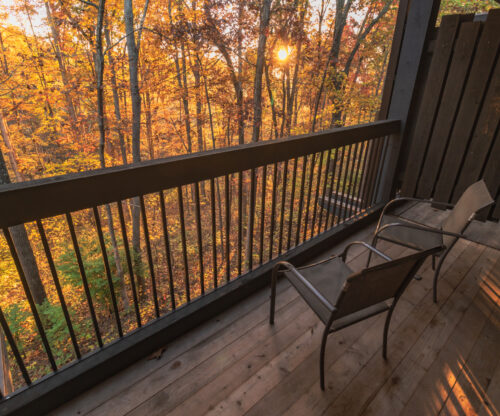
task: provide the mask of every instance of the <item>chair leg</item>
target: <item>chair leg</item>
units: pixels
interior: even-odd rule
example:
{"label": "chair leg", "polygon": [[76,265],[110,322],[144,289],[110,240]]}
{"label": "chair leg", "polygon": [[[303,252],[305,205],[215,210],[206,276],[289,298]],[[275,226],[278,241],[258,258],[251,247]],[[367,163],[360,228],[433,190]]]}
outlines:
{"label": "chair leg", "polygon": [[325,379],[324,368],[325,354],[327,338],[329,334],[329,326],[326,326],[323,333],[321,346],[320,355],[320,382],[321,390],[325,392]]}
{"label": "chair leg", "polygon": [[387,347],[388,333],[392,316],[395,307],[395,303],[394,301],[389,310],[386,319],[384,327],[383,336],[383,350],[382,352],[384,360],[387,360]]}
{"label": "chair leg", "polygon": [[279,265],[277,265],[273,268],[272,272],[271,281],[271,286],[270,307],[270,317],[269,322],[272,326],[274,324],[275,306],[276,291],[277,277],[278,273]]}
{"label": "chair leg", "polygon": [[434,303],[437,303],[437,287],[438,279],[441,267],[448,252],[447,250],[442,256],[439,261],[435,270],[433,282],[433,299]]}
{"label": "chair leg", "polygon": [[[378,240],[376,235],[375,234],[372,240],[372,244],[371,242],[372,247],[376,248],[376,245]],[[366,267],[370,267],[369,266],[371,259],[372,255],[372,251],[371,250],[367,250],[369,251],[368,258],[367,262]]]}

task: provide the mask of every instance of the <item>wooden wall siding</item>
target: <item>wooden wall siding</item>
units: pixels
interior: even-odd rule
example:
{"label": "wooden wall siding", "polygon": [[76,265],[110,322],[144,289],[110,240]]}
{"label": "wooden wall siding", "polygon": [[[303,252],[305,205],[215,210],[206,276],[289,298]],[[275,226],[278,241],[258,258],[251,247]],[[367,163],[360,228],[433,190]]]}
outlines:
{"label": "wooden wall siding", "polygon": [[480,178],[484,179],[497,203],[488,213],[490,218],[500,219],[500,142],[499,131],[500,109],[500,8],[489,12],[485,21],[473,21],[473,15],[445,16],[442,21],[434,49],[430,70],[424,85],[423,98],[417,110],[417,121],[409,136],[411,144],[402,187],[402,194],[443,201],[456,202],[466,187]]}

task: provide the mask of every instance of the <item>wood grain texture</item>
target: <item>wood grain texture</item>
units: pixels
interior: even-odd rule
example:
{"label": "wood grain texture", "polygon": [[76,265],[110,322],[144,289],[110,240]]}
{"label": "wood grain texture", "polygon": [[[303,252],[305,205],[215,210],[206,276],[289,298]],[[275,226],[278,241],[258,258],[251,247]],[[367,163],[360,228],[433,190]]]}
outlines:
{"label": "wood grain texture", "polygon": [[440,26],[435,48],[433,53],[434,57],[431,62],[428,76],[425,82],[425,87],[415,128],[411,134],[410,138],[411,142],[410,156],[405,167],[405,173],[402,190],[403,194],[409,196],[413,196],[415,192],[419,176],[434,125],[435,120],[451,58],[453,49],[461,20],[460,15],[451,15],[449,16],[444,16]]}
{"label": "wood grain texture", "polygon": [[479,41],[470,72],[450,139],[449,149],[444,158],[434,194],[434,198],[439,201],[449,201],[451,197],[459,172],[463,164],[463,159],[472,136],[484,99],[495,64],[500,46],[500,8],[489,12],[486,22]]}
{"label": "wood grain texture", "polygon": [[449,140],[454,124],[457,119],[457,112],[461,102],[465,85],[468,77],[470,65],[473,58],[476,42],[479,35],[482,24],[478,22],[462,23],[455,47],[450,68],[439,109],[438,108],[434,128],[431,136],[427,154],[422,167],[422,173],[418,183],[416,195],[423,198],[428,198],[431,196],[440,171],[442,161],[447,152]]}

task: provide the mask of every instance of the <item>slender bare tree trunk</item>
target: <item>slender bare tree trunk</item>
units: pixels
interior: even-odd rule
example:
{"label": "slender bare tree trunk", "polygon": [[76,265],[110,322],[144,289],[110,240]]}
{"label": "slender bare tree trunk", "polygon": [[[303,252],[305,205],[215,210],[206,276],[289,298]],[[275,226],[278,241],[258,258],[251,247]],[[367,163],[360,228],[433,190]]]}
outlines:
{"label": "slender bare tree trunk", "polygon": [[[139,52],[136,41],[134,22],[133,0],[124,0],[124,18],[126,34],[126,39],[129,67],[129,77],[132,112],[132,157],[133,163],[137,163],[141,161],[140,135],[141,125],[141,98],[139,88],[138,70]],[[140,229],[140,205],[139,198],[137,197],[132,199],[131,203],[132,219],[132,243],[134,263],[134,267],[140,292],[142,293],[144,288],[144,278],[142,272]],[[138,44],[140,39],[140,31],[138,34]],[[144,12],[143,18],[146,16]]]}
{"label": "slender bare tree trunk", "polygon": [[304,30],[303,31],[305,18],[309,2],[306,0],[300,11],[299,16],[299,27],[301,31],[299,34],[299,39],[297,45],[297,50],[295,64],[292,79],[292,83],[291,87],[290,96],[288,100],[286,119],[286,135],[290,136],[291,132],[293,111],[295,104],[297,100],[298,84],[298,76],[300,68],[300,62],[301,58],[303,41],[305,37]]}
{"label": "slender bare tree trunk", "polygon": [[262,82],[263,70],[265,62],[265,55],[267,36],[270,18],[270,12],[272,0],[263,0],[260,12],[260,18],[259,37],[257,51],[257,57],[254,82],[254,94],[253,98],[254,114],[252,138],[253,143],[259,140],[262,121]]}
{"label": "slender bare tree trunk", "polygon": [[[104,72],[104,65],[103,42],[102,43],[105,6],[105,0],[100,0],[98,8],[98,18],[96,26],[95,55],[94,54],[96,77],[97,103],[98,115],[99,139],[99,156],[101,169],[106,167],[105,156],[106,133],[105,124],[105,113],[104,90],[103,80]],[[126,289],[124,275],[119,254],[115,232],[114,228],[112,211],[110,205],[106,203],[107,225],[110,236],[114,260],[118,276],[120,280],[122,289],[122,300],[125,307],[129,305],[128,295]],[[106,38],[109,45],[109,31]]]}
{"label": "slender bare tree trunk", "polygon": [[111,42],[109,29],[106,26],[104,29],[104,33],[106,41],[108,59],[111,76],[111,83],[113,99],[114,111],[116,123],[115,124],[115,130],[119,140],[120,149],[122,160],[122,162],[125,166],[127,163],[127,156],[124,136],[122,126],[122,120],[120,106],[120,101],[116,77],[116,71],[114,58],[111,49]]}
{"label": "slender bare tree trunk", "polygon": [[7,348],[6,347],[6,342],[2,331],[0,329],[0,391],[3,396],[6,396],[13,392],[13,385],[12,378],[10,370],[10,365]]}
{"label": "slender bare tree trunk", "polygon": [[50,4],[46,1],[44,2],[47,16],[53,40],[53,48],[55,53],[64,87],[63,95],[64,95],[71,128],[75,138],[78,136],[78,126],[76,110],[70,93],[71,87],[67,70],[60,48],[60,37],[59,30],[53,18]]}
{"label": "slender bare tree trunk", "polygon": [[[271,86],[269,72],[269,68],[267,64],[267,62],[264,67],[265,76],[266,80],[266,84],[270,102],[272,117],[273,126],[274,136],[275,139],[278,139],[279,135],[277,121],[277,116],[276,112],[275,103]],[[272,133],[271,136],[272,138]]]}

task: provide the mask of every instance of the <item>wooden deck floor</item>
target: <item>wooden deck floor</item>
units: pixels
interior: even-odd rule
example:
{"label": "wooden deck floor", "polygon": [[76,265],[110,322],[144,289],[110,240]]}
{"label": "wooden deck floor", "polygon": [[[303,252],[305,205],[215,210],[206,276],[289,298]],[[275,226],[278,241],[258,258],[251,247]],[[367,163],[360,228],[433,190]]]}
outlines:
{"label": "wooden deck floor", "polygon": [[[381,350],[383,314],[329,336],[326,357],[327,392],[321,392],[319,385],[319,345],[323,326],[289,284],[280,281],[277,302],[276,325],[268,325],[269,291],[262,291],[169,345],[159,359],[144,359],[55,411],[52,415],[148,415],[282,415],[371,415],[500,414],[500,251],[473,243],[459,241],[444,264],[439,287],[439,302],[436,306],[431,299],[432,273],[430,261],[426,262],[420,272],[424,280],[412,282],[395,311],[389,339],[388,362],[382,359]],[[405,206],[405,216],[430,223],[440,220],[444,213],[422,205]],[[479,223],[472,226],[470,233],[500,247],[500,224]],[[379,247],[392,257],[404,255],[407,250],[381,242]],[[351,268],[360,267],[366,258],[366,252],[359,248],[350,258]],[[373,226],[352,236],[349,240],[368,240]],[[331,251],[339,252],[342,247],[334,247]]]}

